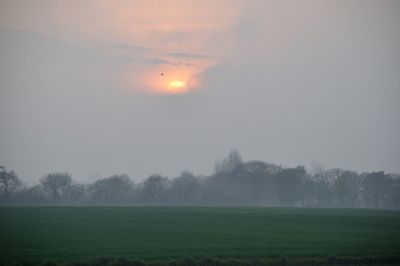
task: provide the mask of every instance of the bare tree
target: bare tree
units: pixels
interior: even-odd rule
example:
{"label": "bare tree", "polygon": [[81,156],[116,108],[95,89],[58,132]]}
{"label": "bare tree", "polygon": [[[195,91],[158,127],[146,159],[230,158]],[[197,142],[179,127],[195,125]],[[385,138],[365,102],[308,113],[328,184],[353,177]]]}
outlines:
{"label": "bare tree", "polygon": [[2,166],[0,166],[0,188],[1,188],[4,200],[8,199],[11,192],[15,190],[15,189],[23,183],[21,181],[18,177],[14,171],[9,171],[9,172]]}
{"label": "bare tree", "polygon": [[52,195],[53,200],[58,200],[64,197],[65,197],[71,186],[73,182],[72,183],[72,178],[70,174],[66,173],[60,173],[59,172],[55,173],[49,174],[40,180],[41,185],[43,186],[45,190],[49,191]]}
{"label": "bare tree", "polygon": [[335,175],[334,171],[330,170],[317,169],[311,177],[312,181],[312,189],[311,193],[312,193],[317,205],[321,207],[331,207],[334,196],[334,187]]}

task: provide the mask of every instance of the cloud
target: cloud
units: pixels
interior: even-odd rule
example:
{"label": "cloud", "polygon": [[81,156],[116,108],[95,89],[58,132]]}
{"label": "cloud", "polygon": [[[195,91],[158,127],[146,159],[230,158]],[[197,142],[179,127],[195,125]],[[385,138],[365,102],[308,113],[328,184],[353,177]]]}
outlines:
{"label": "cloud", "polygon": [[180,52],[169,52],[171,53],[166,53],[170,56],[172,56],[178,58],[196,59],[214,59],[215,57],[211,55],[203,54],[188,53]]}
{"label": "cloud", "polygon": [[168,61],[163,59],[157,58],[151,58],[153,59],[148,59],[142,60],[146,63],[152,65],[159,65],[166,64],[170,64],[172,63]]}
{"label": "cloud", "polygon": [[[142,77],[153,76],[161,70],[176,73],[177,76],[182,75],[187,78],[198,76],[206,69],[216,63],[220,57],[228,52],[229,48],[226,44],[230,34],[229,28],[233,25],[241,9],[241,1],[227,1],[223,0],[212,4],[212,8],[208,5],[195,0],[180,1],[176,0],[168,0],[163,2],[138,0],[134,1],[94,1],[90,0],[83,3],[72,1],[61,5],[49,0],[39,0],[35,3],[27,3],[23,5],[17,1],[4,0],[1,5],[0,25],[36,31],[44,35],[57,38],[100,50],[107,56],[107,63],[118,65],[123,68],[121,72],[130,79],[129,84],[133,89],[138,87],[149,86],[152,91],[155,85],[141,80]],[[30,10],[29,14],[25,13],[26,8]],[[136,69],[131,69],[134,64]]]}

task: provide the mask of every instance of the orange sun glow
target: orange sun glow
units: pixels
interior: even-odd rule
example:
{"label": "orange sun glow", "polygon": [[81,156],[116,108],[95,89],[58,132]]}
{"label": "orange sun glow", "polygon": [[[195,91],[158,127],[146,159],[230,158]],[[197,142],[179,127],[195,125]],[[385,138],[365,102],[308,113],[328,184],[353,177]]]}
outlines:
{"label": "orange sun glow", "polygon": [[184,94],[193,92],[200,88],[200,84],[199,75],[202,69],[199,70],[191,68],[179,68],[174,66],[170,67],[161,66],[157,67],[151,66],[146,69],[144,69],[141,73],[133,75],[127,71],[125,75],[127,81],[126,82],[130,84],[138,84],[138,87],[144,91],[149,92],[160,94]]}
{"label": "orange sun glow", "polygon": [[186,90],[186,83],[183,81],[182,81],[177,80],[170,82],[168,86],[168,91],[174,93],[178,93],[185,92]]}

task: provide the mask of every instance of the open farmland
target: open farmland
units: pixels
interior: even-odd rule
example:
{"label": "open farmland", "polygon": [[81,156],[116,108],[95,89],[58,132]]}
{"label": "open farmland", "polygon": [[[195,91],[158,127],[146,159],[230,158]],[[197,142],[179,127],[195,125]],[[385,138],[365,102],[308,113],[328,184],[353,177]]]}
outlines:
{"label": "open farmland", "polygon": [[261,259],[276,258],[284,256],[288,258],[303,258],[335,256],[340,257],[377,256],[398,256],[400,249],[400,211],[353,209],[311,209],[289,208],[235,208],[169,207],[0,207],[0,259],[2,263],[13,262],[39,262],[45,259],[52,259],[58,261],[87,261],[102,257],[124,257],[130,260],[152,261],[185,258]]}

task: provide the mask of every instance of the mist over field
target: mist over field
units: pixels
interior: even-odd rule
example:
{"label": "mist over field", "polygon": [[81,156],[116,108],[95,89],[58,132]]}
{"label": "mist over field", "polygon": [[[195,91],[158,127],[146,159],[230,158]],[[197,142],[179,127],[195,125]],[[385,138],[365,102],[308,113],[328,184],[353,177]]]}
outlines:
{"label": "mist over field", "polygon": [[307,207],[383,208],[400,209],[400,174],[386,174],[382,171],[359,173],[338,168],[326,169],[316,167],[311,171],[307,171],[304,165],[290,168],[260,161],[243,161],[240,155],[236,150],[232,150],[227,157],[215,163],[215,169],[213,174],[208,176],[196,175],[189,171],[184,171],[178,176],[170,178],[159,174],[153,174],[139,182],[135,182],[127,174],[117,174],[86,184],[79,183],[71,174],[59,172],[50,173],[42,178],[37,185],[25,186],[15,173],[2,168],[0,173],[1,179],[2,193],[0,203],[8,205],[98,205],[191,206],[266,206]]}

